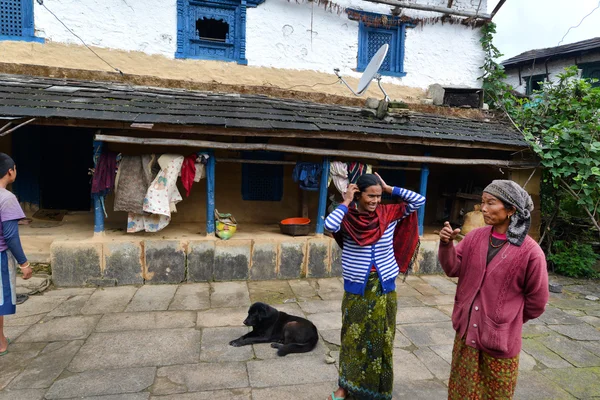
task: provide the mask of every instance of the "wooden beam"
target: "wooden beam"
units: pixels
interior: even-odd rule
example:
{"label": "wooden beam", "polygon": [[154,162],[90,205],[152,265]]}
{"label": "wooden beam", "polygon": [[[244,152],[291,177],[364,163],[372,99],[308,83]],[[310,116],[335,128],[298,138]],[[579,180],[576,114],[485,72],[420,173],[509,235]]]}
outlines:
{"label": "wooden beam", "polygon": [[[298,138],[354,141],[414,145],[460,148],[472,148],[505,151],[519,151],[527,148],[526,146],[510,145],[480,142],[463,142],[447,140],[424,138],[409,138],[397,135],[354,134],[335,132],[320,132],[316,133],[303,131],[245,130],[208,126],[190,126],[156,125],[151,132],[159,134],[164,133],[180,134],[184,133],[202,135],[211,135],[224,136]],[[148,135],[149,131],[145,129],[132,129],[128,123],[109,121],[97,121],[70,119],[39,119],[35,125],[61,126],[100,129],[115,129],[139,132]]]}
{"label": "wooden beam", "polygon": [[257,160],[241,159],[223,158],[219,157],[215,159],[217,163],[233,163],[256,164],[279,165],[296,165],[296,161],[277,161]]}
{"label": "wooden beam", "polygon": [[466,11],[453,9],[446,7],[435,6],[418,4],[410,3],[404,1],[394,0],[365,0],[374,3],[390,5],[408,9],[414,9],[424,11],[436,12],[449,15],[453,15],[465,17],[470,17],[478,19],[490,19],[492,15],[485,13],[480,13],[480,14],[470,11]]}
{"label": "wooden beam", "polygon": [[165,146],[173,146],[220,149],[238,151],[271,151],[324,156],[333,156],[350,159],[382,160],[392,162],[426,163],[452,165],[483,165],[510,168],[523,168],[536,167],[538,163],[489,159],[473,159],[443,158],[427,156],[416,156],[376,153],[369,152],[311,148],[285,145],[258,143],[229,143],[199,140],[170,139],[154,138],[140,138],[106,135],[100,134],[95,136],[95,140],[106,142],[130,144]]}
{"label": "wooden beam", "polygon": [[1,133],[0,132],[0,137],[6,136],[7,135],[26,125],[27,125],[36,120],[36,118],[32,118],[18,125],[13,128]]}

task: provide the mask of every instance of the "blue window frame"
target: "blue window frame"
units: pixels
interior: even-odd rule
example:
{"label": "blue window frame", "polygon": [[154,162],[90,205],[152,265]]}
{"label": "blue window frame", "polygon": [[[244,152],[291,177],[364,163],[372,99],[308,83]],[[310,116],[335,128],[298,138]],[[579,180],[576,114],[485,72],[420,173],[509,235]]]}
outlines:
{"label": "blue window frame", "polygon": [[212,60],[231,61],[246,65],[246,7],[255,7],[265,0],[177,0],[177,47],[176,58],[208,59]]}
{"label": "blue window frame", "polygon": [[[242,199],[246,201],[281,201],[283,197],[283,165],[263,164],[256,164],[242,163]],[[259,160],[283,160],[283,153],[258,151],[256,152],[242,152],[242,159]]]}
{"label": "blue window frame", "polygon": [[35,38],[34,33],[33,0],[0,0],[0,40],[12,40],[29,41],[44,42],[43,38]]}
{"label": "blue window frame", "polygon": [[371,59],[382,45],[387,44],[390,46],[385,59],[379,71],[383,75],[395,76],[402,77],[406,75],[404,68],[404,53],[405,33],[406,25],[404,24],[388,28],[382,27],[370,27],[361,21],[359,25],[358,56],[358,61],[357,70],[363,72]]}
{"label": "blue window frame", "polygon": [[592,84],[593,87],[600,87],[600,60],[599,62],[595,62],[579,64],[578,67],[582,69],[582,78],[587,79],[595,79],[599,80]]}

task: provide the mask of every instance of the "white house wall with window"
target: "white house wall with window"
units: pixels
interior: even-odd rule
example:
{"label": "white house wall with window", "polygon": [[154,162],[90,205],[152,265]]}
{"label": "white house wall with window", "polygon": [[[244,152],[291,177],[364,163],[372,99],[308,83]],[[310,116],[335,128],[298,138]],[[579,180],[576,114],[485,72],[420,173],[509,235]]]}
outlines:
{"label": "white house wall with window", "polygon": [[600,86],[600,37],[551,48],[532,50],[507,59],[503,63],[507,77],[506,81],[518,92],[525,95],[531,95],[535,90],[539,90],[541,82],[557,80],[559,74],[563,73],[565,68],[571,66],[577,66],[580,72],[580,77],[599,80],[593,85]]}
{"label": "white house wall with window", "polygon": [[[418,23],[395,21],[390,6],[358,0],[340,0],[332,4],[340,7],[327,10],[316,2],[287,0],[44,0],[41,6],[37,0],[1,0],[2,28],[0,35],[0,53],[4,62],[90,70],[111,71],[109,66],[97,58],[83,46],[79,38],[95,49],[106,62],[126,73],[232,84],[275,84],[281,87],[335,80],[333,69],[339,67],[343,75],[358,78],[369,59],[380,45],[387,42],[392,46],[381,70],[385,83],[398,85],[398,90],[391,89],[391,95],[402,93],[401,87],[424,89],[434,83],[456,86],[479,87],[480,66],[483,62],[479,29],[463,25],[429,21]],[[455,0],[453,7],[471,11],[487,12],[487,0]],[[15,35],[4,28],[15,8],[22,10],[21,23],[24,29]],[[438,17],[442,14],[408,9],[401,15],[417,19]],[[365,17],[380,18],[383,14],[386,26],[369,26],[360,19]],[[319,87],[315,90],[346,95],[344,88],[337,85],[333,87]],[[412,2],[447,7],[447,0],[417,0]]]}

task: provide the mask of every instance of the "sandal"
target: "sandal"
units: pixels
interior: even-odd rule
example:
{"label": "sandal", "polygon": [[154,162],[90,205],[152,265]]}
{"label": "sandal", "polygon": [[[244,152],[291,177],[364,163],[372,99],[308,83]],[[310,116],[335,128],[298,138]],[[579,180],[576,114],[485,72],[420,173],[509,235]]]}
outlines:
{"label": "sandal", "polygon": [[343,400],[346,398],[344,397],[336,397],[335,395],[335,391],[332,391],[331,396],[331,400]]}
{"label": "sandal", "polygon": [[7,349],[5,351],[1,352],[0,351],[0,356],[4,356],[5,355],[8,353],[8,345],[10,345],[11,341],[9,338],[5,338],[7,339]]}

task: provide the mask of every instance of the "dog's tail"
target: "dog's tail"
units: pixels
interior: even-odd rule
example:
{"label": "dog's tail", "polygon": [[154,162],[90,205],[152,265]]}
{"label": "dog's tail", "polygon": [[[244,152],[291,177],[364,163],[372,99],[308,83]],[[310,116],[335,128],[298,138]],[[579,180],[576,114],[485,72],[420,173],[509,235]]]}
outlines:
{"label": "dog's tail", "polygon": [[291,353],[302,353],[311,351],[315,348],[318,341],[318,335],[316,335],[314,339],[306,343],[290,343],[282,345],[278,348],[277,355],[280,356],[284,356]]}

